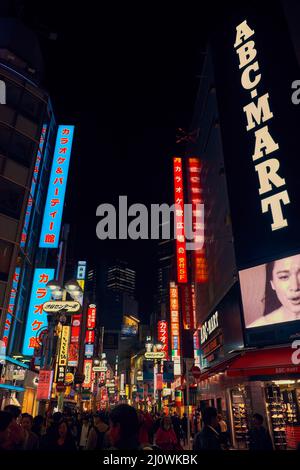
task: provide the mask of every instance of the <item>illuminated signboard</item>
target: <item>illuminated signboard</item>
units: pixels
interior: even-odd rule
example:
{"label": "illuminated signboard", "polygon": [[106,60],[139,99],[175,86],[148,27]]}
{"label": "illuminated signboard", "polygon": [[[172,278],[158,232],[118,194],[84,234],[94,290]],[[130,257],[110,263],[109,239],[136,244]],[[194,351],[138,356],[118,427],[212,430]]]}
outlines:
{"label": "illuminated signboard", "polygon": [[33,199],[35,196],[35,192],[38,178],[43,154],[43,149],[47,130],[47,126],[48,125],[44,124],[42,130],[40,138],[38,150],[32,177],[31,184],[30,193],[28,199],[23,228],[21,238],[20,247],[24,248],[26,244],[28,230],[32,208]]}
{"label": "illuminated signboard", "polygon": [[83,372],[85,377],[83,384],[83,388],[91,388],[92,382],[92,367],[93,361],[90,359],[85,359],[84,362]]}
{"label": "illuminated signboard", "polygon": [[68,362],[68,366],[76,367],[78,366],[79,350],[80,326],[81,328],[81,315],[73,315],[72,317],[71,330],[71,337],[69,349]]}
{"label": "illuminated signboard", "polygon": [[180,351],[180,334],[179,311],[178,288],[175,283],[170,283],[170,309],[171,331],[171,337],[172,357],[177,355]]}
{"label": "illuminated signboard", "polygon": [[178,283],[187,283],[187,271],[186,248],[184,225],[184,201],[183,182],[182,159],[177,157],[173,158],[174,193],[175,207],[176,238],[176,249],[177,271],[177,277]]}
{"label": "illuminated signboard", "polygon": [[195,279],[196,282],[201,283],[208,281],[207,264],[205,255],[204,240],[204,225],[201,221],[201,217],[197,210],[197,205],[203,204],[203,199],[200,176],[201,172],[201,161],[197,158],[188,158],[188,173],[189,187],[190,201],[192,205],[192,222],[193,234],[196,234],[193,241],[203,246],[202,248],[193,250],[194,261]]}
{"label": "illuminated signboard", "polygon": [[90,305],[88,309],[87,324],[87,329],[94,329],[96,324],[96,307],[91,305]]}
{"label": "illuminated signboard", "polygon": [[77,277],[76,275],[77,280],[83,280],[85,279],[86,271],[86,261],[80,261],[78,262],[77,273]]}
{"label": "illuminated signboard", "polygon": [[46,286],[49,281],[54,279],[55,270],[47,268],[36,268],[34,274],[31,293],[30,301],[29,305],[22,351],[22,355],[33,355],[35,346],[37,345],[36,335],[39,330],[47,326],[47,315],[43,310],[43,306],[45,302],[50,300],[51,295]]}
{"label": "illuminated signboard", "polygon": [[11,291],[9,301],[7,314],[5,322],[3,338],[2,339],[6,347],[7,347],[8,339],[11,327],[12,320],[12,316],[14,312],[15,303],[17,292],[19,281],[20,272],[20,268],[18,267],[17,267],[14,274],[13,279]]}
{"label": "illuminated signboard", "polygon": [[139,320],[132,316],[128,315],[124,315],[123,318],[122,328],[121,333],[121,337],[127,337],[136,336],[138,332]]}
{"label": "illuminated signboard", "polygon": [[165,354],[166,359],[168,356],[168,326],[167,321],[163,320],[162,320],[158,322],[158,340],[162,345],[162,350]]}
{"label": "illuminated signboard", "polygon": [[191,330],[195,329],[194,328],[193,303],[192,298],[192,292],[190,284],[180,285],[181,297],[182,317],[184,329]]}
{"label": "illuminated signboard", "polygon": [[95,331],[94,331],[96,324],[96,305],[92,304],[90,304],[88,308],[87,317],[86,327],[85,344],[85,357],[88,358],[92,356],[94,351]]}
{"label": "illuminated signboard", "polygon": [[[212,44],[216,97],[219,107],[219,120],[229,198],[237,268],[242,270],[300,252],[300,241],[299,237],[300,225],[299,211],[300,201],[300,185],[297,177],[300,171],[299,147],[299,118],[300,108],[294,104],[291,98],[291,84],[294,76],[299,77],[299,62],[295,53],[297,49],[292,43],[293,38],[287,24],[281,2],[273,2],[272,11],[261,3],[258,16],[256,2],[240,2],[234,6],[230,4],[212,39]],[[278,54],[279,49],[285,53]]]}
{"label": "illuminated signboard", "polygon": [[47,198],[45,206],[44,214],[39,247],[44,248],[57,248],[59,243],[59,239],[64,202],[71,152],[74,130],[74,126],[66,126],[60,125],[58,129],[55,149],[49,183]]}

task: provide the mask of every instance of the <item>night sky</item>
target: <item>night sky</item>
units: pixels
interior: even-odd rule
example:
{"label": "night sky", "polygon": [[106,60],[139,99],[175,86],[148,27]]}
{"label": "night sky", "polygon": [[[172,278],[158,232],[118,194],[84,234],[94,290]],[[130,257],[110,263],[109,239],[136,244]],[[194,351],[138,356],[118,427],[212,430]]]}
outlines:
{"label": "night sky", "polygon": [[[105,261],[118,257],[127,261],[137,270],[138,296],[142,318],[146,319],[152,310],[152,297],[156,282],[155,241],[101,241],[96,238],[96,207],[103,202],[116,203],[119,195],[127,195],[129,202],[140,202],[145,204],[171,202],[172,192],[171,158],[179,149],[176,143],[176,128],[189,128],[199,83],[209,24],[209,15],[186,6],[163,9],[151,3],[140,3],[140,7],[112,5],[93,10],[94,2],[89,2],[90,8],[84,9],[73,2],[27,2],[21,18],[38,33],[45,61],[45,73],[44,86],[49,90],[58,123],[76,124],[76,133],[70,171],[65,213],[65,220],[71,224],[69,255],[75,259],[86,259],[99,266]],[[49,32],[57,32],[57,40],[51,41],[46,37]]]}

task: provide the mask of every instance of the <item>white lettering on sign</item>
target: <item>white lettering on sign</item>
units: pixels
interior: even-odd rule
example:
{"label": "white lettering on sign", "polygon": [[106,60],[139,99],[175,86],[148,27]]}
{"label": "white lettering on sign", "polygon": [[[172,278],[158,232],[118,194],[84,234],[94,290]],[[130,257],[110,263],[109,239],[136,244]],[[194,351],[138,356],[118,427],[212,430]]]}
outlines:
{"label": "white lettering on sign", "polygon": [[[279,144],[275,142],[271,135],[267,125],[260,127],[263,123],[270,121],[274,117],[269,104],[269,94],[266,93],[258,97],[257,87],[261,80],[261,74],[259,73],[259,63],[256,59],[257,55],[254,38],[255,31],[249,27],[246,20],[236,27],[236,37],[234,46],[239,59],[239,68],[242,72],[241,77],[241,84],[244,89],[250,92],[251,98],[256,100],[249,103],[243,107],[247,122],[246,131],[254,131],[254,151],[252,157],[259,182],[259,187],[258,191],[260,196],[270,193],[268,196],[261,198],[261,207],[262,213],[271,212],[272,218],[271,227],[272,231],[278,230],[288,226],[288,222],[283,213],[283,207],[291,202],[286,187],[286,180],[279,175],[280,165],[278,158],[265,158],[279,149]],[[281,188],[280,192],[273,193]],[[263,161],[255,162],[263,158]]]}
{"label": "white lettering on sign", "polygon": [[217,329],[219,325],[218,320],[218,311],[217,311],[201,326],[200,333],[200,339],[201,345],[205,343],[208,339],[211,334]]}

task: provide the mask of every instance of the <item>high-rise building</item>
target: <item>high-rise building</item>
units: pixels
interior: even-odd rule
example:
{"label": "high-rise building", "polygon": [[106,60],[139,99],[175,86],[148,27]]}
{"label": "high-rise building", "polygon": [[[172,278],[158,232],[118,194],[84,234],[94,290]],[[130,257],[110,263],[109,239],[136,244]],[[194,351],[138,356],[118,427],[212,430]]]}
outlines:
{"label": "high-rise building", "polygon": [[0,104],[0,337],[7,346],[7,353],[18,348],[23,331],[24,317],[27,306],[34,266],[38,263],[42,266],[48,251],[39,252],[38,247],[39,235],[43,214],[54,144],[56,125],[48,93],[40,85],[43,67],[38,41],[34,34],[22,25],[17,19],[0,19],[0,79],[5,91],[5,104]]}
{"label": "high-rise building", "polygon": [[128,263],[118,260],[114,265],[108,268],[107,281],[107,289],[116,293],[120,293],[121,294],[125,293],[129,295],[134,297],[135,293],[135,287],[136,275],[135,271],[128,267]]}

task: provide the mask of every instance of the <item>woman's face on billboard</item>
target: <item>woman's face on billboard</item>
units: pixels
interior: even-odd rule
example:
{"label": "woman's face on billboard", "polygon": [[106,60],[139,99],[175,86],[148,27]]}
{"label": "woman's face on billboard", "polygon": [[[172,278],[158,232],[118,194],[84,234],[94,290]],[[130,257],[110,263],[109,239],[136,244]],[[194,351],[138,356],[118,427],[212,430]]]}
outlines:
{"label": "woman's face on billboard", "polygon": [[300,255],[296,255],[291,257],[275,261],[272,274],[271,286],[276,292],[277,296],[283,307],[286,311],[295,314],[300,313]]}

